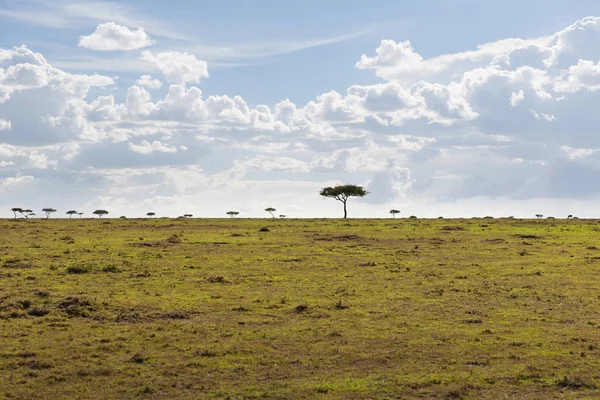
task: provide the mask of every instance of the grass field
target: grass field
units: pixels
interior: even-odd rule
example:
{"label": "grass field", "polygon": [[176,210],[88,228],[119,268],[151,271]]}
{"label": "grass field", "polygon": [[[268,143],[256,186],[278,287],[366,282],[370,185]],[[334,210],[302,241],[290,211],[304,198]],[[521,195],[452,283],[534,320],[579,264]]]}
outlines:
{"label": "grass field", "polygon": [[600,226],[599,221],[464,220],[205,220],[201,219],[179,220],[35,220],[0,220],[0,398],[15,399],[228,399],[407,399],[411,398],[484,399],[569,399],[600,398]]}

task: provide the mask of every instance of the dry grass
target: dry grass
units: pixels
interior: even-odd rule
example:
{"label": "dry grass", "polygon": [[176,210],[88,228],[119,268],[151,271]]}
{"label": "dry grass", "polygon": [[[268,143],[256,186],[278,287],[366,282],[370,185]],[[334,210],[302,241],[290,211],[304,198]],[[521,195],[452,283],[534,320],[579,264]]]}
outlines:
{"label": "dry grass", "polygon": [[600,311],[600,225],[595,221],[444,220],[155,220],[116,220],[2,220],[0,229],[0,398],[31,399],[171,398],[268,399],[381,399],[414,398],[480,399],[600,398]]}

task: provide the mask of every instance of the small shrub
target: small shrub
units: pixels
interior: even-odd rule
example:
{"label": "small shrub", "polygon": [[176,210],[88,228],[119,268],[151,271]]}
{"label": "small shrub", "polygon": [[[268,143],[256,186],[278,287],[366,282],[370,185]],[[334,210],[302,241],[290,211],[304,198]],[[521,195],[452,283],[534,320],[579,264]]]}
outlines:
{"label": "small shrub", "polygon": [[147,361],[148,359],[149,358],[145,356],[140,353],[136,353],[135,356],[134,354],[130,360],[130,361],[139,364],[141,364]]}
{"label": "small shrub", "polygon": [[304,312],[308,310],[308,306],[304,304],[297,305],[294,309],[295,312],[300,313]]}
{"label": "small shrub", "polygon": [[411,219],[417,219],[417,216],[412,215],[408,218]]}
{"label": "small shrub", "polygon": [[588,389],[597,389],[596,385],[585,382],[578,377],[574,378],[566,377],[566,376],[556,381],[556,386],[560,388],[573,389],[571,390]]}
{"label": "small shrub", "polygon": [[116,265],[112,264],[104,268],[103,269],[102,271],[106,273],[120,273],[121,271]]}
{"label": "small shrub", "polygon": [[83,265],[79,265],[77,266],[69,266],[66,271],[69,274],[85,274],[90,272],[91,268],[88,266]]}
{"label": "small shrub", "polygon": [[212,283],[225,283],[226,281],[224,277],[220,275],[211,275],[206,278],[206,280],[207,282]]}
{"label": "small shrub", "polygon": [[46,309],[35,307],[28,311],[29,316],[42,317],[46,315],[50,312]]}

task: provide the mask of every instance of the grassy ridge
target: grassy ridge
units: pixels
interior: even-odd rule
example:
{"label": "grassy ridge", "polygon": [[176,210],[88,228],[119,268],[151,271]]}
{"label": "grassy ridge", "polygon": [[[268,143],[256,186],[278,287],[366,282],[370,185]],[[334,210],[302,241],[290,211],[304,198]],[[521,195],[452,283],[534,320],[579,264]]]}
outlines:
{"label": "grassy ridge", "polygon": [[435,220],[4,220],[0,223],[0,398],[173,398],[334,398],[490,398],[598,398],[600,394],[600,278],[600,224],[593,221]]}

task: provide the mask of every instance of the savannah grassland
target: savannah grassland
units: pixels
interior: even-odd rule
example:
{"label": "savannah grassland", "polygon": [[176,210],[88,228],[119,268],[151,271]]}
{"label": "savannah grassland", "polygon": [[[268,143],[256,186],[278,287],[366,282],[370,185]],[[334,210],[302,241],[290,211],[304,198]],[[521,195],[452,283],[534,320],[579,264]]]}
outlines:
{"label": "savannah grassland", "polygon": [[407,399],[411,398],[484,399],[567,399],[600,398],[600,223],[590,220],[562,221],[490,220],[245,220],[241,219],[139,220],[35,220],[0,220],[0,398],[15,399],[255,399]]}

